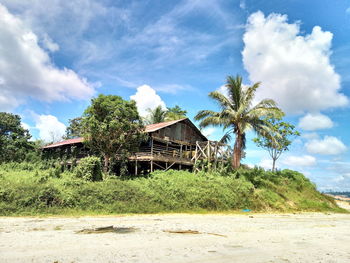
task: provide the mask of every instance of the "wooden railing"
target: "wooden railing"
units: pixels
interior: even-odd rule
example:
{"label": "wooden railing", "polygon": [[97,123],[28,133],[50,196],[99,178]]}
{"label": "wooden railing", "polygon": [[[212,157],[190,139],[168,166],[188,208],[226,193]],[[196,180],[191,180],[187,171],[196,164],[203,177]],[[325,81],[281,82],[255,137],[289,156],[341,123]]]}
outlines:
{"label": "wooden railing", "polygon": [[144,146],[139,149],[140,150],[134,154],[138,156],[152,155],[157,156],[157,155],[173,157],[191,160],[195,153],[195,151],[188,151],[182,150],[178,148],[170,146],[166,146],[155,144],[154,143],[153,147],[149,146]]}

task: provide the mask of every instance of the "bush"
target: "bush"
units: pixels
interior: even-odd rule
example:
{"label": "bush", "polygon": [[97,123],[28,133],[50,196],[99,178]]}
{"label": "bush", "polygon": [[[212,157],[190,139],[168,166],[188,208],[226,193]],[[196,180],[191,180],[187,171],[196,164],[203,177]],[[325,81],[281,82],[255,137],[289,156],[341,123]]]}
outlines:
{"label": "bush", "polygon": [[79,178],[86,179],[84,180],[91,181],[100,181],[102,180],[102,176],[101,163],[100,158],[93,156],[89,156],[91,157],[86,157],[81,159],[78,165],[75,170],[75,175]]}

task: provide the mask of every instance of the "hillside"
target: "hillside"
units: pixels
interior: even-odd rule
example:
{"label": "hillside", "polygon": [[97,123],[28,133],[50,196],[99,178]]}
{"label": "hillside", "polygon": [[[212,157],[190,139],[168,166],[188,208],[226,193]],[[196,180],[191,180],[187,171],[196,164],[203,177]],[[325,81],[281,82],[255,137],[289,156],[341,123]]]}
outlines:
{"label": "hillside", "polygon": [[62,173],[59,169],[41,167],[25,163],[20,164],[8,164],[0,166],[0,212],[1,216],[16,215],[61,214],[102,214],[135,213],[182,212],[229,211],[240,211],[244,209],[249,209],[254,212],[273,211],[289,212],[294,211],[324,211],[345,212],[339,208],[331,197],[321,194],[310,181],[301,174],[290,170],[285,170],[275,173],[268,172],[261,169],[242,169],[237,172],[224,174],[202,172],[197,174],[181,171],[155,172],[148,177],[130,178],[109,177],[99,182],[91,182],[76,178],[73,173],[67,171]]}

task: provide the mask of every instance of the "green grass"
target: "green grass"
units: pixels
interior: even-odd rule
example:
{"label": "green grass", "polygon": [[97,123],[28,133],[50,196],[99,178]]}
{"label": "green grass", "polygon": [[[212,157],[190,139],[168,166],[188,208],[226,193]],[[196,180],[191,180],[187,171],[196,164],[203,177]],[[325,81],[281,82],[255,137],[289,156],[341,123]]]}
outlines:
{"label": "green grass", "polygon": [[242,169],[235,173],[222,175],[218,173],[199,173],[195,174],[183,171],[155,172],[147,178],[135,178],[131,179],[111,177],[99,182],[86,181],[77,177],[71,172],[61,172],[60,168],[49,168],[41,164],[23,164],[5,164],[0,166],[0,215],[4,216],[23,215],[86,215],[109,214],[185,212],[203,213],[208,212],[240,211],[244,209],[250,209],[255,212],[329,211],[343,212],[332,199],[318,192],[313,184],[301,174],[293,171],[287,170],[276,173],[267,172],[261,169]]}

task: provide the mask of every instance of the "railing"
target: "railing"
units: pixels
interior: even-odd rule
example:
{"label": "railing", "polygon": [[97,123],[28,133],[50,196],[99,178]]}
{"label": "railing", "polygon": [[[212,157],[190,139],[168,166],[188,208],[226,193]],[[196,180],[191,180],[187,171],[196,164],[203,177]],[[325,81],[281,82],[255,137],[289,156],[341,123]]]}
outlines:
{"label": "railing", "polygon": [[179,158],[185,159],[189,159],[189,160],[194,156],[195,152],[196,151],[189,151],[181,150],[181,149],[170,146],[166,146],[154,144],[153,147],[149,146],[144,146],[139,149],[139,151],[135,153],[135,155],[140,156],[145,156],[149,155],[158,156],[163,156]]}

